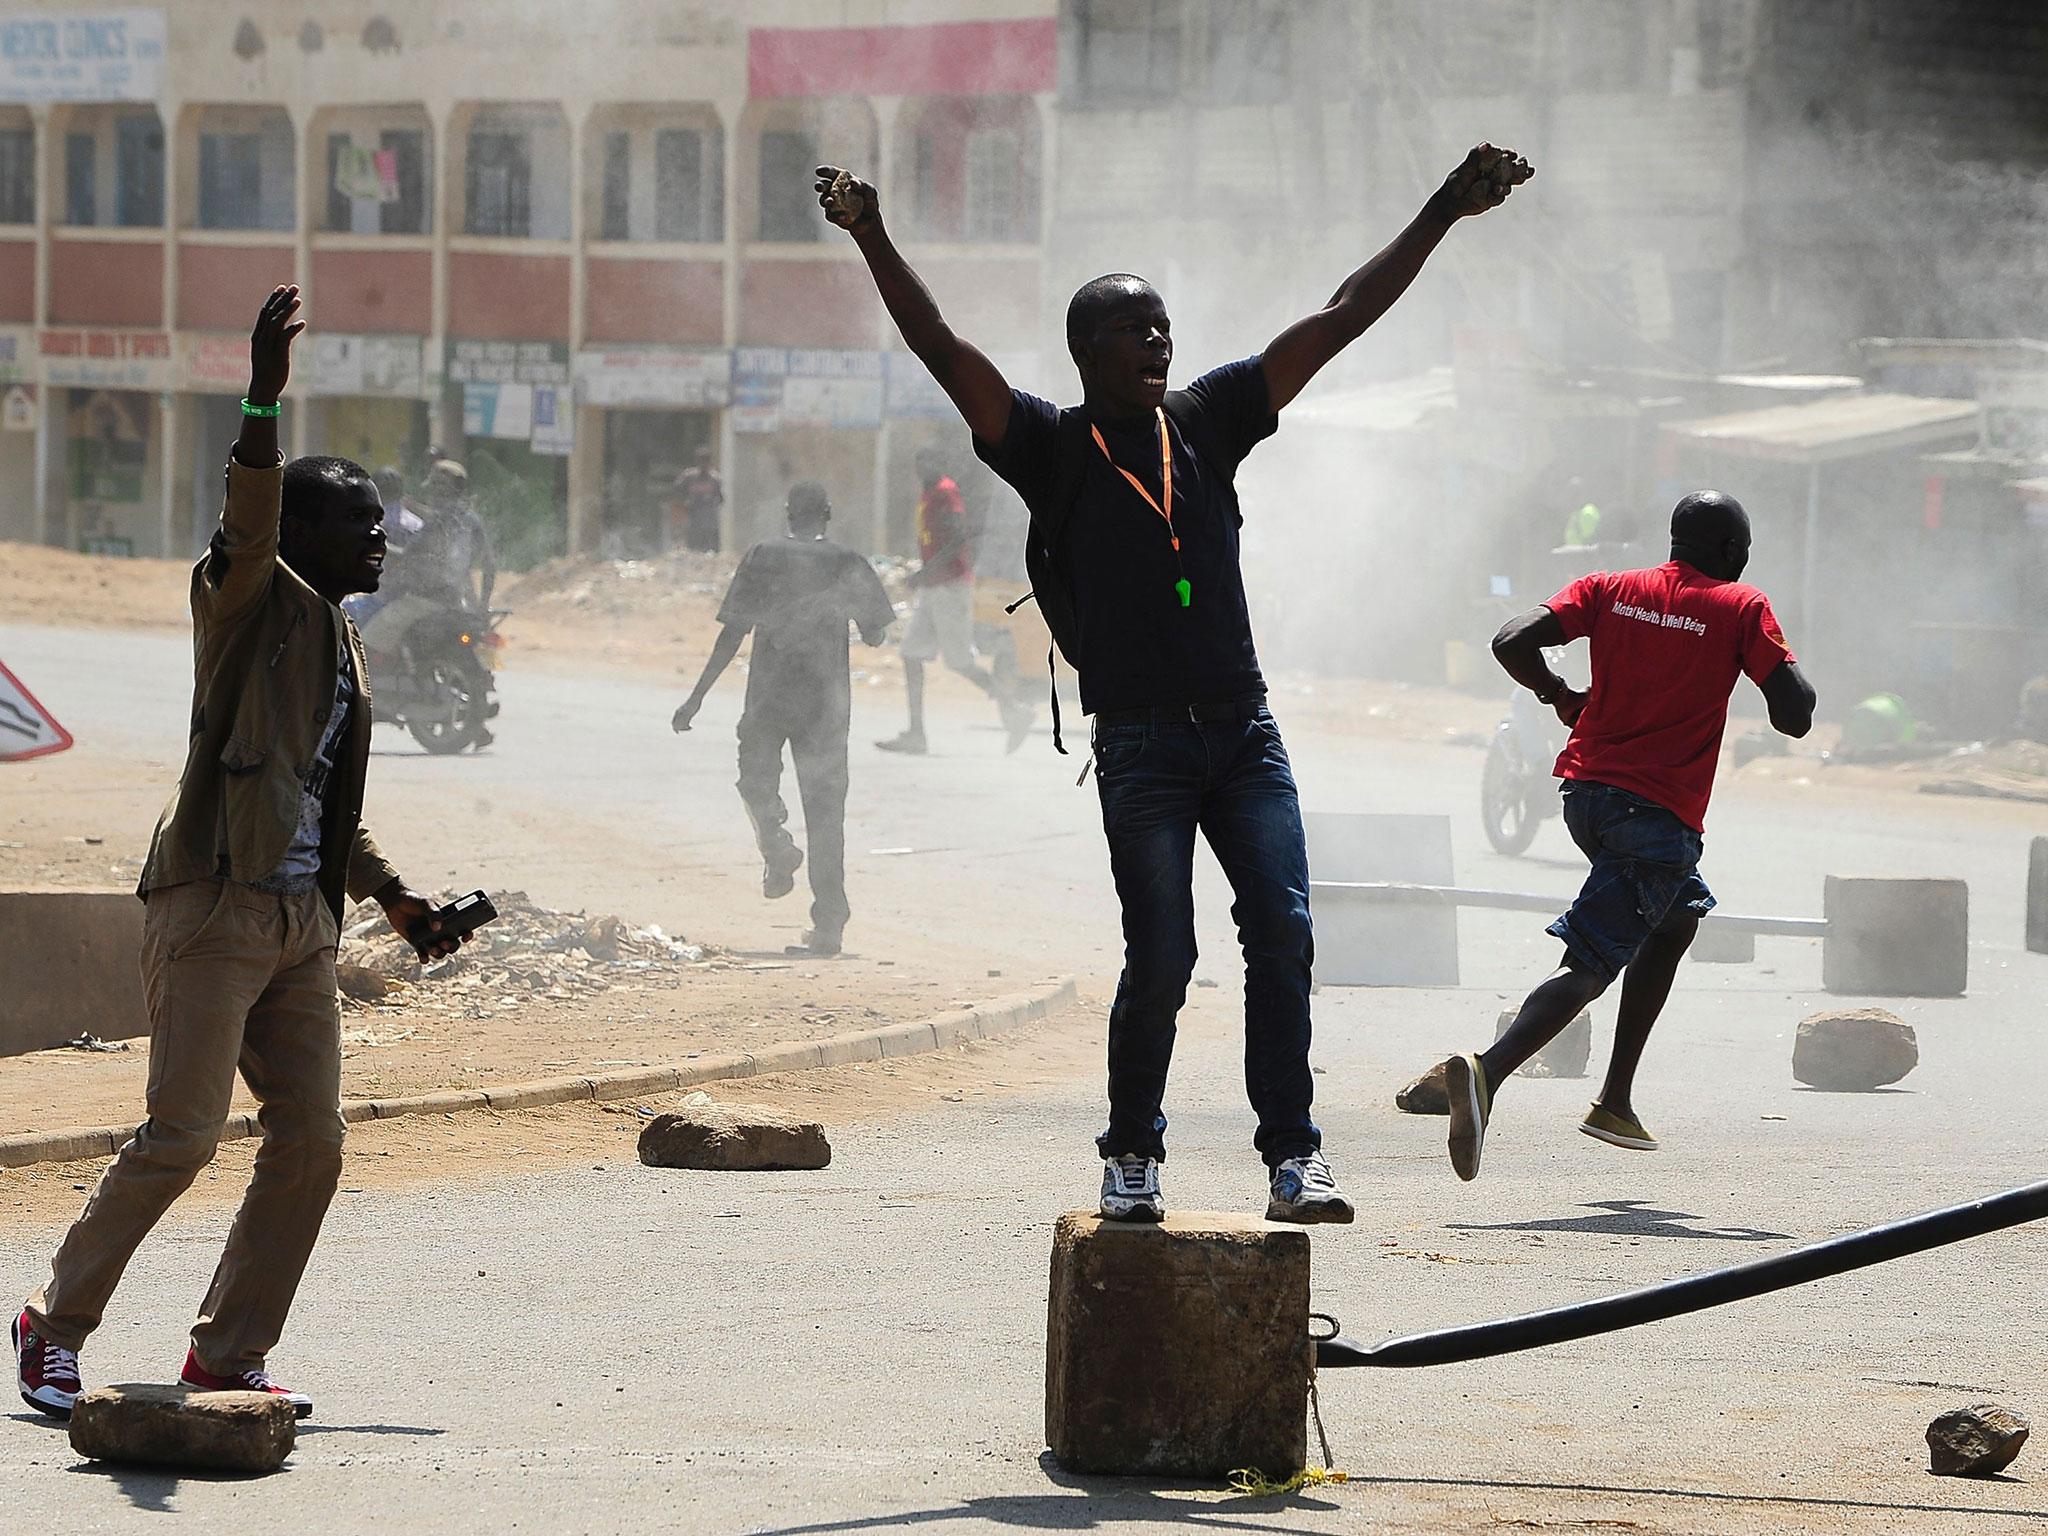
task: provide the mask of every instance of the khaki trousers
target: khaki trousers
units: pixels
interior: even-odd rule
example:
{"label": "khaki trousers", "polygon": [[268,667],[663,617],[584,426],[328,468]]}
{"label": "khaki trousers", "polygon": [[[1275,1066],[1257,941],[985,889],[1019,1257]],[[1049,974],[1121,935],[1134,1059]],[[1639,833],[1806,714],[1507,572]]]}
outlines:
{"label": "khaki trousers", "polygon": [[191,1337],[202,1367],[224,1376],[259,1367],[278,1339],[339,1177],[342,1161],[339,1014],[335,980],[337,925],[319,890],[281,896],[215,878],[155,890],[148,897],[141,960],[151,1032],[146,1119],[108,1167],[53,1259],[51,1279],[27,1304],[37,1334],[76,1350],[93,1331],[138,1244],[211,1159],[228,1113],[237,1067],[259,1103],[263,1135],[253,1175]]}

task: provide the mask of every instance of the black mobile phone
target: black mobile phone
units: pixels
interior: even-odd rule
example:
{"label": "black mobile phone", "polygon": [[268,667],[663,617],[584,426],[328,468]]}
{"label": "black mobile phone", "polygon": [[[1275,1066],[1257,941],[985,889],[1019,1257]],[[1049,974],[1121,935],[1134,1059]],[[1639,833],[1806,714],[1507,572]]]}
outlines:
{"label": "black mobile phone", "polygon": [[442,925],[437,934],[424,923],[417,927],[412,939],[423,960],[431,958],[428,952],[430,946],[439,940],[466,936],[499,915],[485,891],[476,890],[436,909],[431,917]]}

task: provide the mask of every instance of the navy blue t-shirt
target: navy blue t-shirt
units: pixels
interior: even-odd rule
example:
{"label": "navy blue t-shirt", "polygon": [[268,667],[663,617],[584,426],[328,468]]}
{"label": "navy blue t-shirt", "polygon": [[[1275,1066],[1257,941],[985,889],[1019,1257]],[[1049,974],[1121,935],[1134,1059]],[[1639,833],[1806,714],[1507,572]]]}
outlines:
{"label": "navy blue t-shirt", "polygon": [[[1177,562],[1165,521],[1104,457],[1086,429],[1084,406],[1060,409],[1042,398],[1015,390],[1005,440],[997,447],[976,438],[975,453],[1018,492],[1071,589],[1079,633],[1081,699],[1085,713],[1259,698],[1266,692],[1254,648],[1240,564],[1240,510],[1234,486],[1235,471],[1251,448],[1277,429],[1259,357],[1220,366],[1175,394],[1168,419],[1174,479],[1173,520],[1182,545]],[[1157,425],[1153,419],[1098,424],[1111,455],[1163,505]],[[1083,453],[1084,465],[1069,504],[1060,504],[1077,481],[1070,465],[1062,476],[1061,453]],[[1174,585],[1183,575],[1191,584],[1191,605],[1182,607]]]}

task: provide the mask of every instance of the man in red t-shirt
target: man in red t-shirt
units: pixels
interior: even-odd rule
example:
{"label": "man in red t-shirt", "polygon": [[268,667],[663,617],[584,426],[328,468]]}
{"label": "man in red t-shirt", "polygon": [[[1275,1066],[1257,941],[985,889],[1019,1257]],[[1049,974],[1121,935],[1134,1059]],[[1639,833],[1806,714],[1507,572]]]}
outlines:
{"label": "man in red t-shirt", "polygon": [[1034,713],[1028,703],[1009,694],[990,668],[980,667],[975,660],[971,532],[961,492],[938,452],[927,445],[914,459],[922,490],[915,520],[921,567],[908,578],[913,594],[911,615],[901,644],[910,722],[898,737],[876,743],[882,750],[920,755],[928,751],[924,707],[924,664],[938,658],[993,698],[999,707],[1008,736],[1008,749],[1014,752],[1028,735]]}
{"label": "man in red t-shirt", "polygon": [[[1454,1056],[1445,1065],[1451,1161],[1461,1179],[1475,1178],[1496,1089],[1625,972],[1608,1075],[1580,1129],[1621,1148],[1654,1150],[1658,1144],[1636,1117],[1631,1100],[1634,1073],[1682,958],[1714,899],[1698,872],[1705,819],[1732,690],[1742,675],[1761,688],[1773,728],[1795,738],[1810,730],[1816,695],[1795,662],[1765,594],[1738,581],[1750,555],[1751,527],[1741,504],[1723,493],[1703,490],[1681,499],[1671,517],[1671,561],[1652,569],[1590,574],[1504,627],[1492,642],[1493,655],[1516,682],[1531,689],[1571,730],[1555,771],[1563,781],[1564,820],[1593,869],[1572,908],[1546,929],[1566,945],[1562,967],[1528,996],[1513,1022],[1488,1051]],[[1593,671],[1588,692],[1573,691],[1551,671],[1543,652],[1583,636],[1590,639]]]}

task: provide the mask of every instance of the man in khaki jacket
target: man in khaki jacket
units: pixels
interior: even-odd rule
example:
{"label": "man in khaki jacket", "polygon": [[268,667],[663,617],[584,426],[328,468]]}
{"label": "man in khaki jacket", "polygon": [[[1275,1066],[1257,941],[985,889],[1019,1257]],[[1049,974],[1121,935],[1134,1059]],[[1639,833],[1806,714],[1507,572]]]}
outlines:
{"label": "man in khaki jacket", "polygon": [[360,824],[372,715],[362,648],[339,600],[377,587],[386,546],[380,498],[369,474],[347,460],[302,458],[286,466],[278,449],[277,404],[288,378],[299,290],[285,286],[268,297],[251,334],[251,385],[231,462],[221,526],[192,574],[195,686],[186,768],[154,835],[139,886],[147,907],[141,961],[151,1027],[146,1119],[108,1168],[54,1258],[50,1278],[13,1323],[20,1392],[29,1405],[62,1419],[81,1389],[77,1358],[137,1246],[212,1157],[230,1102],[237,1067],[259,1102],[263,1137],[249,1187],[193,1331],[181,1381],[197,1388],[262,1390],[285,1395],[303,1418],[311,1401],[272,1382],[263,1365],[281,1330],[341,1171],[340,1048],[335,961],[344,896],[378,899],[395,930],[441,955],[460,941],[439,937],[430,902],[407,887]]}

